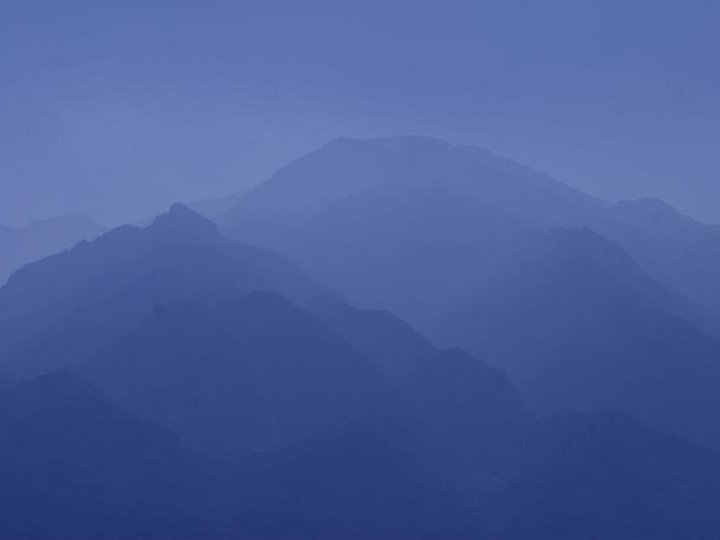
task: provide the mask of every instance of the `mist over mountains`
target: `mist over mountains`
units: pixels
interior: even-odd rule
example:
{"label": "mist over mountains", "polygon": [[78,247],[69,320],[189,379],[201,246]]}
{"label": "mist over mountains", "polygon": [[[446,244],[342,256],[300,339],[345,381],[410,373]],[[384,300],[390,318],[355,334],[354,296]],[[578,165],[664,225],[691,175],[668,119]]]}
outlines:
{"label": "mist over mountains", "polygon": [[106,228],[84,216],[77,215],[55,218],[33,223],[19,229],[13,229],[0,225],[0,274],[0,284],[4,284],[12,273],[28,263],[71,247],[81,240],[90,240],[105,232]]}
{"label": "mist over mountains", "polygon": [[[17,231],[0,229],[0,240],[36,254],[0,290],[0,427],[6,435],[0,443],[0,538],[83,538],[394,539],[501,538],[511,540],[716,538],[720,536],[720,285],[720,229],[684,217],[657,199],[610,203],[585,194],[534,170],[476,148],[420,137],[369,139],[339,139],[290,164],[253,189],[194,207],[176,204],[146,227],[124,226],[97,236],[91,225],[67,227],[61,221],[22,239]],[[9,269],[21,259],[2,256]]]}
{"label": "mist over mountains", "polygon": [[[439,266],[450,257],[465,257],[460,271],[471,268],[478,281],[489,266],[501,264],[551,226],[588,227],[622,246],[640,263],[644,271],[698,302],[718,311],[715,295],[701,292],[715,289],[711,275],[717,266],[718,229],[680,215],[667,205],[654,199],[612,204],[579,192],[543,174],[483,150],[420,137],[397,137],[371,140],[339,139],[279,170],[272,178],[251,190],[218,220],[222,230],[231,237],[248,239],[295,255],[295,259],[328,283],[348,289],[362,285],[352,282],[352,268],[375,269],[373,256],[393,255],[394,248],[407,250],[400,259],[406,264],[413,255],[419,271],[441,276]],[[383,280],[395,279],[392,259],[387,270],[374,278],[373,286],[382,287]],[[344,248],[343,257],[332,255]],[[432,249],[438,250],[438,258],[432,257]],[[428,254],[420,265],[419,256]]]}

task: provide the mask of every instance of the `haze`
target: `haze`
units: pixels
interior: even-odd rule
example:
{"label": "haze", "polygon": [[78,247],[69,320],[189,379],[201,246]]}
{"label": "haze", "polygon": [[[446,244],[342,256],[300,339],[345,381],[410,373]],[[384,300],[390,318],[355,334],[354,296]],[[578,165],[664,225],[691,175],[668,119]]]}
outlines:
{"label": "haze", "polygon": [[720,266],[718,38],[720,7],[717,2],[537,0],[193,1],[0,1],[0,540],[719,540],[720,534]]}
{"label": "haze", "polygon": [[280,166],[338,136],[367,137],[402,134],[421,134],[483,147],[534,167],[587,192],[612,200],[656,195],[701,220],[719,222],[720,73],[715,52],[720,50],[720,5],[712,1],[462,1],[295,1],[125,2],[4,0],[0,5],[0,224],[14,227],[52,216],[82,213],[108,226],[149,217],[176,200],[191,201],[234,192],[263,180]]}

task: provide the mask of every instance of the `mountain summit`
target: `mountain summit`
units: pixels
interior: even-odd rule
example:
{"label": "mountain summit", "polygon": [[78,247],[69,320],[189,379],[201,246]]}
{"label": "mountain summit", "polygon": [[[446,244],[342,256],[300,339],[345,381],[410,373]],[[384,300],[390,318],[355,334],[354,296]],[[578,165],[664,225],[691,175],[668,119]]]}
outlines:
{"label": "mountain summit", "polygon": [[53,365],[61,367],[70,359],[80,361],[98,345],[128,329],[165,301],[183,298],[219,297],[261,290],[278,292],[301,304],[337,297],[311,278],[291,262],[267,250],[233,242],[221,236],[212,222],[181,205],[174,205],[168,213],[158,217],[150,226],[143,228],[124,226],[113,230],[90,242],[81,243],[69,251],[52,256],[27,266],[15,274],[6,286],[0,289],[0,349],[3,362],[12,362],[19,370],[44,370]]}

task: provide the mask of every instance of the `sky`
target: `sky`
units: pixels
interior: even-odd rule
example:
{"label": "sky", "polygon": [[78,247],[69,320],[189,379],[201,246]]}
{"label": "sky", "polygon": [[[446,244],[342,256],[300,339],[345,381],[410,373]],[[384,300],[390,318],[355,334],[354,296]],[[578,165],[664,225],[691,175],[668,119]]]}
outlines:
{"label": "sky", "polygon": [[0,224],[18,226],[38,219],[70,213],[84,213],[108,225],[142,219],[177,201],[191,201],[235,192],[265,179],[279,166],[339,136],[365,137],[410,134],[433,136],[464,144],[474,144],[534,167],[580,189],[611,200],[656,195],[701,220],[720,223],[720,3],[715,0],[394,0],[227,0],[62,0],[0,0]]}

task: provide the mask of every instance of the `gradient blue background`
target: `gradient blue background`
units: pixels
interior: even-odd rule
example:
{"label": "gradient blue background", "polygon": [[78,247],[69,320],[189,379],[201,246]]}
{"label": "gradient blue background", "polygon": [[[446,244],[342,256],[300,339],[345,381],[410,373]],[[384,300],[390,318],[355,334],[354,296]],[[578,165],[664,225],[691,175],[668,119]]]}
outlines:
{"label": "gradient blue background", "polygon": [[283,1],[259,0],[223,1],[66,1],[0,0],[0,223],[16,225],[57,214],[81,211],[109,225],[155,213],[172,200],[190,200],[232,192],[261,180],[278,165],[337,136],[424,134],[482,146],[533,166],[592,193],[611,199],[655,195],[704,220],[720,222],[720,70],[720,2],[707,0],[587,0]]}

